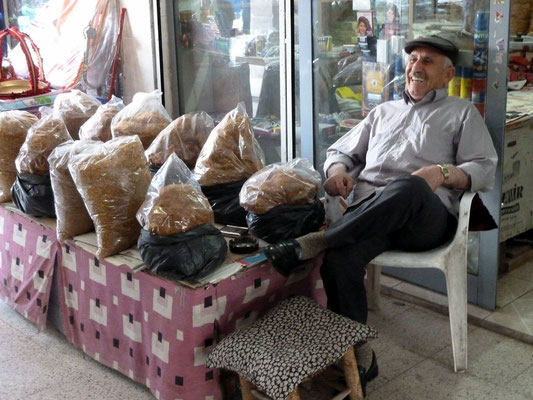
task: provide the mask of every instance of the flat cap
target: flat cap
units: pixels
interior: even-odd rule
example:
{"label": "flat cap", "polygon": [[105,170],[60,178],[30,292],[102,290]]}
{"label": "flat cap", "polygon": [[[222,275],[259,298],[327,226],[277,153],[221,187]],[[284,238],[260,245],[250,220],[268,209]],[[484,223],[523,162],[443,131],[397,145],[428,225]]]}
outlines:
{"label": "flat cap", "polygon": [[407,54],[410,54],[415,48],[420,47],[429,47],[442,54],[448,57],[454,65],[456,63],[459,51],[453,42],[438,36],[433,35],[431,36],[418,38],[410,41],[405,45],[404,49]]}

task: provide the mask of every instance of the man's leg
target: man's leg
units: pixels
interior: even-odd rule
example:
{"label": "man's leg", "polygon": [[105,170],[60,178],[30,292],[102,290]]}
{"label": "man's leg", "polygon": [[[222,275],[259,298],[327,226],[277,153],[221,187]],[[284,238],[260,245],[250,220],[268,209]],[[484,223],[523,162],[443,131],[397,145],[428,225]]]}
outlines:
{"label": "man's leg", "polygon": [[449,230],[448,225],[450,216],[445,206],[422,178],[410,175],[406,175],[388,184],[384,190],[354,209],[349,209],[342,218],[330,226],[325,232],[328,247],[341,247],[359,243],[373,237],[388,236],[392,239],[392,245],[405,250],[418,251],[435,247],[446,240],[446,234]]}
{"label": "man's leg", "polygon": [[391,241],[391,245],[403,250],[418,251],[435,247],[447,239],[446,235],[449,230],[448,224],[453,218],[439,199],[422,178],[410,175],[406,175],[390,183],[381,192],[354,208],[350,208],[340,219],[334,223],[324,232],[315,233],[291,240],[268,246],[264,250],[265,254],[275,268],[282,274],[287,275],[296,267],[301,260],[314,257],[326,249],[338,248],[356,245],[369,239],[380,237],[388,237]]}
{"label": "man's leg", "polygon": [[320,271],[328,301],[328,308],[337,313],[364,324],[366,323],[368,310],[364,280],[366,265],[375,257],[390,247],[390,240],[385,236],[368,239],[357,244],[327,249],[324,258]]}

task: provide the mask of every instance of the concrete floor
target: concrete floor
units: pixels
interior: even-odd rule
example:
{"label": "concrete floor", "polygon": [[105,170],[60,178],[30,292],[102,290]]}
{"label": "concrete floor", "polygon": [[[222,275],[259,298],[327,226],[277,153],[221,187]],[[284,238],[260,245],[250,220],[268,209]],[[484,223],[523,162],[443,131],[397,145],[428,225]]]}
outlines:
{"label": "concrete floor", "polygon": [[[478,399],[533,400],[533,346],[474,326],[469,326],[469,371],[463,374],[454,374],[449,332],[448,318],[443,315],[406,302],[383,296],[382,310],[370,313],[369,323],[379,331],[379,338],[372,343],[378,357],[380,376],[368,385],[368,399],[375,400]],[[28,400],[92,399],[99,400],[141,400],[154,398],[149,390],[118,373],[97,363],[67,343],[66,338],[49,326],[44,332],[38,333],[35,327],[0,301],[0,399],[11,400],[23,399]],[[303,397],[307,400],[319,400],[328,398],[329,390],[319,385],[308,385]]]}

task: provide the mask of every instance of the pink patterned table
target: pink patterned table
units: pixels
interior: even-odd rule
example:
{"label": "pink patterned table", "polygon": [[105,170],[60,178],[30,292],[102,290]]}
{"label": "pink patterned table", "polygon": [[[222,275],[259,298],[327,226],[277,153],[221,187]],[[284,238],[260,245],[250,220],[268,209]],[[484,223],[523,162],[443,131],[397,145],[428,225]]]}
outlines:
{"label": "pink patterned table", "polygon": [[58,272],[61,310],[66,335],[73,344],[98,361],[149,387],[156,398],[163,400],[222,400],[222,395],[218,383],[218,371],[204,367],[206,356],[219,337],[254,321],[280,300],[294,294],[301,294],[313,297],[323,303],[325,297],[317,269],[312,266],[288,279],[278,274],[266,263],[248,269],[214,284],[195,289],[188,288],[145,272],[131,273],[130,267],[113,265],[95,258],[94,253],[73,245],[65,245],[58,254],[59,264]]}
{"label": "pink patterned table", "polygon": [[39,330],[45,329],[55,260],[60,247],[54,230],[2,206],[0,206],[0,299],[36,325]]}
{"label": "pink patterned table", "polygon": [[[256,320],[279,301],[291,295],[301,294],[313,297],[324,305],[325,296],[317,267],[312,265],[287,279],[275,272],[267,262],[234,273],[235,263],[226,265],[229,276],[198,288],[190,288],[145,272],[131,272],[139,261],[131,258],[132,253],[99,261],[94,255],[94,246],[82,241],[61,245],[56,241],[55,220],[45,219],[32,219],[3,204],[0,208],[0,298],[34,323],[41,331],[45,326],[54,270],[58,274],[59,300],[65,334],[70,342],[98,361],[149,387],[156,398],[162,400],[222,400],[218,371],[204,367],[206,355],[221,337]],[[128,260],[128,265],[120,264],[120,260]]]}

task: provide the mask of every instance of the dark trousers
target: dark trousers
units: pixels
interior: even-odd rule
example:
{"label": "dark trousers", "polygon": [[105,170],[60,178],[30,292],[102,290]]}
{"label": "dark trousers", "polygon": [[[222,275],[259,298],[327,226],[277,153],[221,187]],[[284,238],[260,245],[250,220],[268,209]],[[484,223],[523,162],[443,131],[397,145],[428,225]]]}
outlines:
{"label": "dark trousers", "polygon": [[445,242],[455,231],[456,221],[436,195],[422,178],[410,174],[397,179],[386,186],[383,191],[366,200],[355,207],[348,209],[341,219],[330,225],[325,232],[328,245],[321,270],[321,274],[328,300],[328,307],[335,312],[362,323],[367,323],[367,302],[364,281],[366,265],[379,254],[391,248],[409,251],[421,251],[433,248]]}

